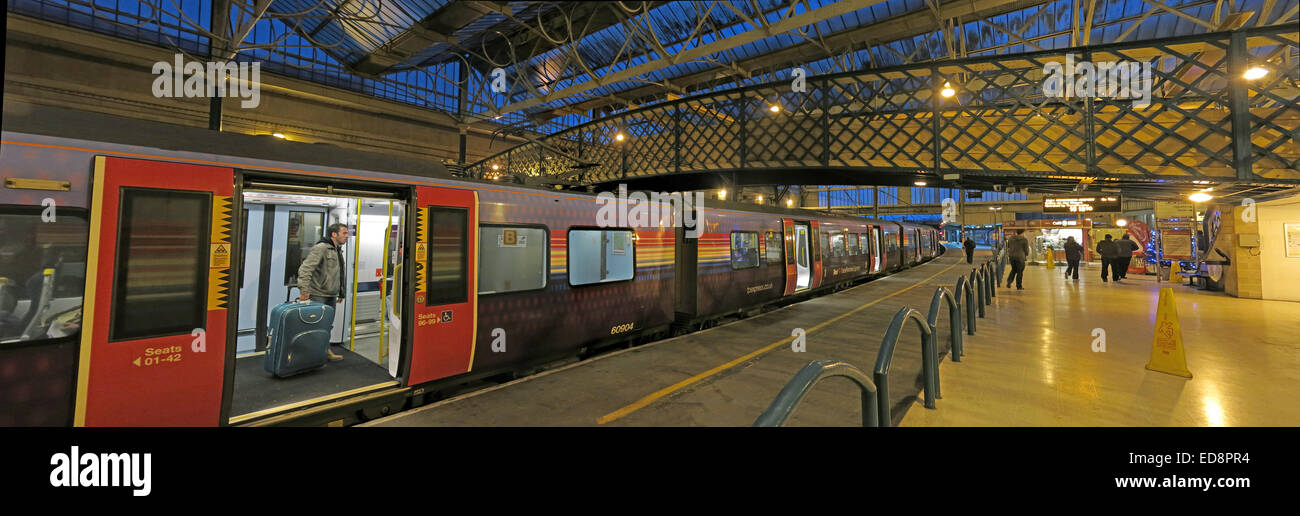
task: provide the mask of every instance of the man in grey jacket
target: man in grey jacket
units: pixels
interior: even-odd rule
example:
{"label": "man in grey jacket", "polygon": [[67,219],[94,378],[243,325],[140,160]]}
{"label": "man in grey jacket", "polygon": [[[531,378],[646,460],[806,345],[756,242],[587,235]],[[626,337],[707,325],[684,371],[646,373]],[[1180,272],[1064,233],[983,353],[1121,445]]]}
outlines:
{"label": "man in grey jacket", "polygon": [[[329,237],[323,239],[312,247],[298,269],[298,286],[300,290],[300,300],[323,304],[333,307],[344,300],[344,287],[345,283],[344,260],[341,247],[349,238],[349,230],[345,225],[336,223],[327,227]],[[341,360],[342,356],[335,354],[332,350],[328,350],[329,360]]]}
{"label": "man in grey jacket", "polygon": [[1027,239],[1023,236],[1024,230],[1016,230],[1016,235],[1008,238],[1006,244],[1007,256],[1010,262],[1011,267],[1011,271],[1006,281],[1006,285],[1009,289],[1013,277],[1015,279],[1017,290],[1023,290],[1022,281],[1027,258],[1030,253],[1030,247]]}

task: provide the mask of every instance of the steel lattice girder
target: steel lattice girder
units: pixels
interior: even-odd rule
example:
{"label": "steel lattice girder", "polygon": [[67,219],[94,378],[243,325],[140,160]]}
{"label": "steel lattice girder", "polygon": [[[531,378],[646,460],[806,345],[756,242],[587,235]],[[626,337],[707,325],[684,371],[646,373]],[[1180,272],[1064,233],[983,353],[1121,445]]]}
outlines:
{"label": "steel lattice girder", "polygon": [[[535,177],[569,175],[586,184],[671,174],[827,169],[868,175],[872,172],[962,173],[989,176],[1056,178],[1075,184],[1082,177],[1121,180],[1209,181],[1249,184],[1300,184],[1300,71],[1296,66],[1300,36],[1294,27],[1275,26],[1159,40],[947,61],[808,78],[806,92],[793,92],[790,83],[772,83],[672,101],[611,116],[542,138],[578,159],[540,155],[532,143],[508,150],[468,167],[469,174],[480,178],[492,163],[510,175]],[[1151,64],[1151,105],[1137,108],[1131,100],[1045,97],[1042,87],[1047,63],[1063,63],[1069,54],[1075,61],[1125,61]],[[1271,72],[1262,80],[1248,81],[1241,77],[1247,67],[1262,66]],[[945,82],[951,82],[958,94],[946,100],[937,93]],[[807,183],[792,175],[786,183]]]}

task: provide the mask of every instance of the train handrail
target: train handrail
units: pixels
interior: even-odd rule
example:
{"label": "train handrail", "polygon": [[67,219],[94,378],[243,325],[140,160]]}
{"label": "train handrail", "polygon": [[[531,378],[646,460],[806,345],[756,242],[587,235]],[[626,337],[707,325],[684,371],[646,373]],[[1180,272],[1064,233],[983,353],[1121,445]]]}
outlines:
{"label": "train handrail", "polygon": [[890,407],[888,393],[888,374],[893,354],[903,326],[908,319],[914,320],[921,331],[922,342],[923,373],[925,389],[925,408],[935,409],[935,375],[937,375],[937,357],[933,333],[929,325],[917,310],[904,305],[894,316],[882,340],[874,371],[874,378],[878,400],[877,406],[880,413],[878,421],[880,426],[891,426]]}
{"label": "train handrail", "polygon": [[849,363],[832,359],[813,360],[803,367],[782,389],[767,409],[754,422],[753,427],[779,427],[784,425],[797,406],[816,384],[826,378],[838,376],[848,378],[858,386],[861,392],[862,416],[862,427],[878,427],[877,387],[863,371]]}
{"label": "train handrail", "polygon": [[960,362],[960,358],[964,353],[962,335],[962,325],[960,305],[950,290],[942,286],[938,286],[933,294],[927,317],[927,322],[936,333],[941,299],[946,299],[949,308],[950,324],[950,336],[953,361]]}

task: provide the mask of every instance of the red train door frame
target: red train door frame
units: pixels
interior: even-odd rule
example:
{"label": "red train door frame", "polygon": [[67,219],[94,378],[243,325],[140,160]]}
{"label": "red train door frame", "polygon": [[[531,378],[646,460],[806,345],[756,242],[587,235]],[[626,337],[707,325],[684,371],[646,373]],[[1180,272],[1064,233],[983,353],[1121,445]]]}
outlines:
{"label": "red train door frame", "polygon": [[794,293],[797,285],[797,272],[795,248],[795,235],[793,218],[782,218],[781,221],[783,229],[783,233],[785,254],[785,286],[783,295],[790,295]]}
{"label": "red train door frame", "polygon": [[[235,171],[230,168],[100,156],[95,159],[85,290],[74,421],[74,426],[216,426],[220,425],[226,359],[231,245],[231,210]],[[184,311],[186,300],[193,304],[193,312]]]}
{"label": "red train door frame", "polygon": [[860,248],[864,250],[866,255],[866,268],[869,275],[876,272],[874,262],[875,255],[877,251],[874,244],[874,226],[867,225],[865,233],[860,236],[861,240],[865,238],[866,242],[859,241]]}
{"label": "red train door frame", "polygon": [[815,289],[821,286],[823,269],[822,262],[822,250],[820,247],[820,234],[819,221],[815,220],[810,220],[810,249],[812,249],[812,278],[810,282],[810,289]]}
{"label": "red train door frame", "polygon": [[415,275],[412,318],[413,336],[407,385],[413,385],[469,372],[473,367],[477,321],[478,192],[471,190],[419,186],[417,190],[415,251],[413,255]]}

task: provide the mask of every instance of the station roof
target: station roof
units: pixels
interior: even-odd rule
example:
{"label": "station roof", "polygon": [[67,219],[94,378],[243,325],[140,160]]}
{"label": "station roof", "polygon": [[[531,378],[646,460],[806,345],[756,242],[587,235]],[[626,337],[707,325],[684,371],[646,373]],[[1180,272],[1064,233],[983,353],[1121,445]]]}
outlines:
{"label": "station roof", "polygon": [[[536,2],[397,0],[9,0],[9,10],[200,55],[262,61],[266,70],[445,112],[464,122],[500,125],[535,134],[550,134],[612,113],[680,97],[787,79],[795,66],[815,75],[936,60],[1170,37],[1295,20],[1297,0],[1247,0],[1230,3],[1214,0],[794,0],[679,1],[675,2]],[[493,69],[504,70],[508,91],[492,92]]]}

